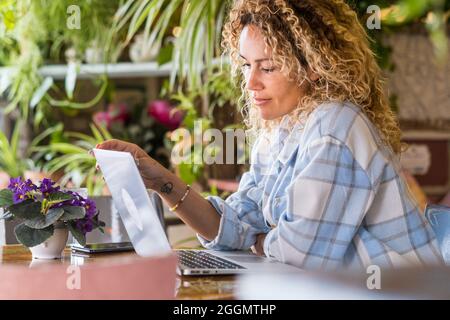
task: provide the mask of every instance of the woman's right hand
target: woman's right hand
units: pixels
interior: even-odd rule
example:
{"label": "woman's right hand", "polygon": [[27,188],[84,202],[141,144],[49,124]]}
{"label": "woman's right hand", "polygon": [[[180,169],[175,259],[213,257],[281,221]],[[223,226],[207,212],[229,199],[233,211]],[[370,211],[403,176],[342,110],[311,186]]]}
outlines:
{"label": "woman's right hand", "polygon": [[[151,189],[159,194],[169,208],[177,206],[176,214],[187,224],[208,240],[212,240],[217,236],[220,224],[220,215],[210,203],[194,190],[190,189],[189,195],[186,193],[188,189],[186,183],[179,178],[145,153],[141,148],[134,144],[118,140],[108,140],[96,146],[99,149],[129,152],[138,160],[138,166],[141,175],[147,188]],[[185,199],[181,204],[179,200],[185,197]]]}
{"label": "woman's right hand", "polygon": [[131,153],[134,158],[136,159],[138,158],[149,157],[144,150],[139,147],[138,145],[124,141],[116,139],[112,139],[103,142],[99,144],[97,144],[95,148],[99,149],[116,151],[127,152]]}
{"label": "woman's right hand", "polygon": [[96,149],[110,150],[115,151],[128,152],[132,155],[136,162],[141,175],[147,188],[151,189],[156,190],[163,176],[169,172],[168,170],[151,157],[142,149],[138,145],[120,140],[112,139],[96,145]]}

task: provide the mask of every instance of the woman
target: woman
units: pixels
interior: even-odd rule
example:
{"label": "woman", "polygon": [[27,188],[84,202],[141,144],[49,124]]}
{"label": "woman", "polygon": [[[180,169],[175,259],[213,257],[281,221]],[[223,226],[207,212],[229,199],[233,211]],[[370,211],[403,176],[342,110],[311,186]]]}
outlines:
{"label": "woman", "polygon": [[223,46],[231,58],[234,75],[242,74],[244,94],[247,105],[246,124],[257,133],[257,140],[252,151],[251,168],[241,179],[238,191],[225,200],[215,197],[204,198],[192,190],[177,177],[152,159],[135,145],[115,140],[104,142],[99,148],[131,152],[137,159],[141,173],[147,187],[156,191],[184,222],[197,231],[201,242],[207,248],[223,250],[252,248],[254,253],[303,268],[333,269],[343,267],[365,267],[371,264],[392,267],[408,264],[433,264],[442,261],[432,230],[425,222],[399,174],[395,156],[401,152],[400,131],[383,92],[380,72],[369,46],[366,34],[354,11],[342,0],[239,0],[234,2],[224,33]]}

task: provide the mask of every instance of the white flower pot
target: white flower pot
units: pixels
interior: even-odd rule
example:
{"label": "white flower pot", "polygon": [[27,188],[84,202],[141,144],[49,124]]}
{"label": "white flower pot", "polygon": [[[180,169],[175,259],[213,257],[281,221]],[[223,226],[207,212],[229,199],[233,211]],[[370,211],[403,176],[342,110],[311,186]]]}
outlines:
{"label": "white flower pot", "polygon": [[68,237],[68,228],[63,224],[55,224],[54,234],[48,239],[42,243],[36,246],[29,248],[31,250],[33,259],[58,259],[62,258],[65,247],[67,243]]}
{"label": "white flower pot", "polygon": [[85,61],[90,64],[98,64],[103,62],[104,60],[104,53],[102,49],[95,47],[88,47],[85,51]]}
{"label": "white flower pot", "polygon": [[145,62],[149,62],[155,60],[158,55],[161,47],[157,44],[153,44],[152,46],[148,46],[144,38],[143,33],[135,35],[134,42],[130,46],[129,51],[129,55],[132,62],[136,63]]}

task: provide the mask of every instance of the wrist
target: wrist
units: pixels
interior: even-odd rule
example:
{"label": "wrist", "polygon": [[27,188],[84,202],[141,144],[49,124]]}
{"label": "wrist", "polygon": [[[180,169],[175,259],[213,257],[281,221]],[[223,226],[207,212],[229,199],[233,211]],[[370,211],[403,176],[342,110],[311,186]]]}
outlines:
{"label": "wrist", "polygon": [[168,180],[167,173],[171,173],[169,171],[154,160],[150,158],[141,158],[138,163],[138,167],[142,178],[147,189],[150,189],[156,192],[159,192],[164,183]]}
{"label": "wrist", "polygon": [[174,174],[168,170],[168,173],[162,176],[161,178],[156,180],[153,184],[154,191],[157,192],[160,197],[165,200],[171,211],[175,211],[178,207],[184,200],[189,192],[190,186],[185,183]]}
{"label": "wrist", "polygon": [[170,194],[171,192],[174,188],[174,184],[173,180],[171,176],[166,174],[166,172],[161,172],[161,174],[156,177],[148,178],[144,178],[144,183],[146,187],[147,188],[159,194],[160,195],[166,194]]}
{"label": "wrist", "polygon": [[166,201],[169,206],[172,207],[182,198],[186,191],[187,185],[173,173],[151,158],[145,158],[139,162],[139,169],[145,185],[147,189],[149,189],[155,192]]}
{"label": "wrist", "polygon": [[178,177],[169,170],[164,167],[157,162],[153,160],[153,163],[147,163],[141,173],[143,177],[146,187],[156,192],[161,195],[165,194],[169,194],[176,189],[180,188],[180,187],[184,189],[185,185]]}

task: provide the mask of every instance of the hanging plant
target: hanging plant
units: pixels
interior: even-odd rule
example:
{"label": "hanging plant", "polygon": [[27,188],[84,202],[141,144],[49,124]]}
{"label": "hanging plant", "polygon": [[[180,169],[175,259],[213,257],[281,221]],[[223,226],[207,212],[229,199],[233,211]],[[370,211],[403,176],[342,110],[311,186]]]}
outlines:
{"label": "hanging plant", "polygon": [[[0,41],[0,59],[10,67],[1,71],[0,78],[0,94],[7,89],[7,96],[9,103],[4,112],[9,113],[15,110],[19,111],[19,118],[27,120],[32,115],[35,127],[41,124],[48,125],[53,124],[53,112],[51,108],[56,107],[66,109],[87,109],[98,103],[105,93],[108,83],[106,75],[98,78],[94,83],[99,82],[97,94],[88,101],[83,103],[77,102],[74,93],[77,79],[78,65],[87,48],[91,46],[117,48],[114,43],[120,43],[116,39],[119,35],[110,36],[112,20],[114,13],[122,1],[118,0],[109,1],[107,6],[103,0],[82,1],[62,0],[57,1],[45,0],[10,0],[0,5],[0,17],[2,21],[4,39],[8,41]],[[50,61],[68,63],[64,92],[54,83],[51,77],[41,77],[40,68]],[[67,9],[71,6],[77,6],[80,10],[80,29],[72,29],[67,27],[68,14]],[[109,56],[105,53],[101,62],[110,62],[117,58],[118,50],[111,50]],[[65,52],[74,51],[66,60],[62,60]],[[11,22],[4,17],[13,17],[15,21]]]}
{"label": "hanging plant", "polygon": [[180,85],[185,83],[188,90],[195,90],[202,87],[205,82],[204,74],[212,71],[214,57],[220,56],[220,44],[221,32],[227,6],[231,1],[215,0],[186,1],[182,0],[129,0],[116,12],[114,30],[127,29],[127,41],[131,41],[137,32],[143,30],[143,38],[148,47],[162,47],[163,41],[167,36],[175,37],[172,54],[172,60],[173,66],[170,85],[171,89],[175,88],[176,80]]}

